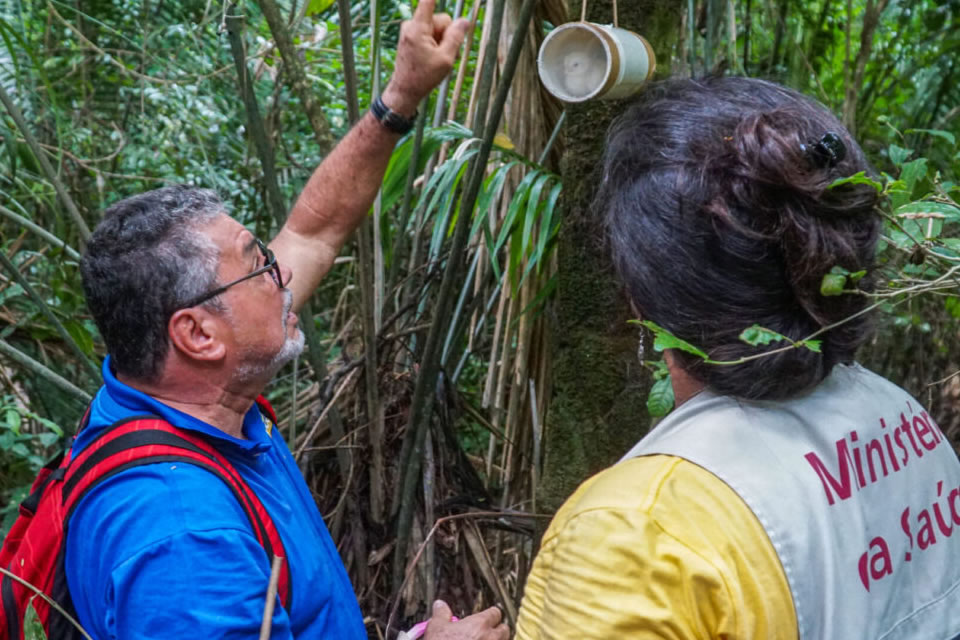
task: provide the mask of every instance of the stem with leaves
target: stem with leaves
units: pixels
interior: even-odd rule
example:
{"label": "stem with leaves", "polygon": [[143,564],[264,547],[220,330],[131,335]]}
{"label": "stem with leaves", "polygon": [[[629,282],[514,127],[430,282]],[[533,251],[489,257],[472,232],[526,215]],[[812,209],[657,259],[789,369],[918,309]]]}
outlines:
{"label": "stem with leaves", "polygon": [[37,294],[29,282],[1,249],[0,251],[0,264],[18,283],[37,306],[41,312],[78,359],[81,364],[86,370],[92,381],[99,384],[100,376],[100,370],[88,357],[45,302],[41,296]]}
{"label": "stem with leaves", "polygon": [[333,146],[333,139],[328,122],[323,112],[321,103],[316,99],[312,86],[308,80],[300,58],[294,46],[293,41],[275,0],[258,0],[259,5],[268,24],[284,64],[286,73],[294,91],[300,99],[312,129],[321,155],[326,155]]}
{"label": "stem with leaves", "polygon": [[238,78],[238,82],[247,117],[247,127],[256,149],[263,171],[263,179],[268,208],[277,224],[282,225],[286,217],[286,209],[276,176],[274,151],[263,123],[246,60],[246,53],[242,35],[244,24],[244,15],[236,13],[239,5],[231,3],[226,12],[225,21]]}
{"label": "stem with leaves", "polygon": [[51,165],[41,147],[31,131],[18,107],[0,84],[0,99],[17,126],[41,167],[44,173],[53,186],[57,194],[77,228],[83,245],[90,239],[91,233],[77,207]]}
{"label": "stem with leaves", "polygon": [[[442,338],[447,333],[451,307],[454,302],[454,283],[458,281],[471,224],[473,209],[483,181],[489,156],[520,54],[527,38],[527,32],[537,0],[524,0],[507,57],[504,63],[495,100],[486,119],[487,100],[492,84],[500,29],[503,21],[504,0],[494,0],[492,29],[485,62],[480,79],[479,95],[473,130],[479,132],[484,121],[482,141],[479,151],[472,164],[468,183],[459,205],[460,210],[436,304],[434,321],[431,325],[424,348],[421,369],[411,404],[410,419],[401,454],[401,468],[404,473],[399,500],[398,533],[393,570],[393,584],[397,588],[401,584],[413,515],[417,478],[427,430],[432,412],[433,393],[440,375]],[[455,199],[450,207],[457,206]]]}
{"label": "stem with leaves", "polygon": [[92,396],[74,385],[36,360],[12,346],[4,340],[0,339],[0,353],[9,357],[40,377],[52,383],[84,403],[88,403],[92,400]]}

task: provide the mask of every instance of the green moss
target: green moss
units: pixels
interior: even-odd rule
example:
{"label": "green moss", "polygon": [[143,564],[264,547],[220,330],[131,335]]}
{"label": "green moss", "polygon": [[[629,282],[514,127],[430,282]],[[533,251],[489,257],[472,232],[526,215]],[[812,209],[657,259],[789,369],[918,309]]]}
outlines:
{"label": "green moss", "polygon": [[[615,116],[623,110],[623,102],[600,102],[569,106],[565,132],[566,150],[561,164],[564,184],[561,208],[563,218],[558,250],[557,328],[553,356],[554,389],[546,424],[544,447],[544,471],[538,496],[543,509],[556,509],[584,479],[617,461],[648,429],[650,419],[644,403],[652,381],[636,359],[638,330],[627,322],[631,317],[604,247],[600,214],[591,204],[600,178],[600,163],[606,130]],[[681,10],[679,3],[655,3],[651,1],[620,3],[619,25],[645,35],[656,51],[670,51],[679,30]],[[588,4],[588,19],[603,23],[612,22],[612,2],[596,2]],[[569,5],[570,15],[579,16],[580,3]],[[658,62],[658,76],[668,72],[665,61]]]}

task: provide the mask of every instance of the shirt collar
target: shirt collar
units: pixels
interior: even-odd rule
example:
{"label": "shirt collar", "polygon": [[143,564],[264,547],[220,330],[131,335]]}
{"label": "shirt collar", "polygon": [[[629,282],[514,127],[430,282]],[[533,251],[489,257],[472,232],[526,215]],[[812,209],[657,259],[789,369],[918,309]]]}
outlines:
{"label": "shirt collar", "polygon": [[[104,384],[96,396],[91,407],[91,430],[97,432],[116,421],[133,416],[147,414],[158,416],[177,427],[203,434],[217,446],[225,445],[230,448],[252,454],[257,454],[270,450],[272,429],[268,429],[256,403],[249,409],[243,419],[243,433],[246,439],[233,437],[217,427],[172,407],[118,380],[111,369],[111,359],[108,354],[103,363],[102,372]],[[84,440],[95,433],[87,434],[85,429],[79,440]]]}

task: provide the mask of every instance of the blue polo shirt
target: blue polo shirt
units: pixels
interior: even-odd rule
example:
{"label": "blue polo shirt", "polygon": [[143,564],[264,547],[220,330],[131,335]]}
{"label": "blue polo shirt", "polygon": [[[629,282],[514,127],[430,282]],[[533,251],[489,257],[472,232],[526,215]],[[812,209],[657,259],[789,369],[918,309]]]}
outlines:
{"label": "blue polo shirt", "polygon": [[[258,638],[271,565],[237,499],[219,478],[191,464],[160,463],[130,468],[101,483],[79,502],[69,523],[65,562],[68,584],[80,623],[97,640],[115,639],[134,640],[159,638],[248,639]],[[365,640],[367,636],[357,601],[339,555],[298,468],[279,432],[254,406],[243,419],[244,440],[237,439],[204,422],[172,408],[116,380],[107,357],[103,366],[104,385],[93,400],[90,422],[73,444],[75,453],[85,448],[108,426],[121,419],[142,414],[157,415],[178,427],[203,434],[229,459],[266,508],[280,533],[290,568],[291,596],[289,611],[276,604],[271,638],[275,640],[335,638]]]}

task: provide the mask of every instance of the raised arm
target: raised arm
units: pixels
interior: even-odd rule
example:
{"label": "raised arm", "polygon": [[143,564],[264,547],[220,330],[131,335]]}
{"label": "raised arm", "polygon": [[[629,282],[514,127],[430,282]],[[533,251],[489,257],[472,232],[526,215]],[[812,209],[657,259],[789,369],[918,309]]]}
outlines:
{"label": "raised arm", "polygon": [[[294,298],[294,310],[299,310],[331,267],[336,256],[351,234],[363,221],[373,202],[399,135],[389,130],[370,113],[366,113],[316,169],[295,204],[286,223],[270,244],[282,265],[291,267],[294,275],[290,285]],[[408,118],[413,116],[421,100],[448,75],[470,25],[466,19],[453,20],[446,14],[434,14],[435,0],[421,0],[411,20],[404,22],[401,29],[394,74],[382,95],[383,103],[393,111]]]}

